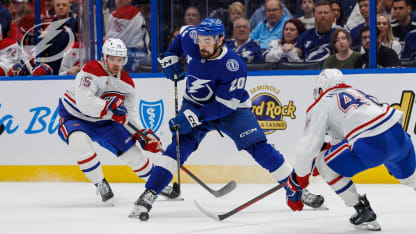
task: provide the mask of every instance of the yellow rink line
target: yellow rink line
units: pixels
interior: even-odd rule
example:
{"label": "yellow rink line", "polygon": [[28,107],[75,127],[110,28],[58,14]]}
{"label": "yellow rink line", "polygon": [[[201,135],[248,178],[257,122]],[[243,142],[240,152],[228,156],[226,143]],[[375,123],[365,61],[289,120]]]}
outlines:
{"label": "yellow rink line", "polygon": [[[62,165],[27,165],[0,165],[0,181],[31,182],[84,182],[89,181],[80,170],[78,166]],[[187,165],[186,167],[203,181],[207,183],[226,183],[233,179],[239,183],[273,183],[275,179],[265,170],[257,166],[236,166],[196,165]],[[399,182],[388,173],[384,166],[380,166],[363,172],[353,177],[353,181],[357,183],[397,183]],[[108,181],[113,182],[144,182],[136,176],[128,166],[110,165],[102,165],[103,171]],[[185,183],[194,183],[194,181],[181,170],[181,181]]]}

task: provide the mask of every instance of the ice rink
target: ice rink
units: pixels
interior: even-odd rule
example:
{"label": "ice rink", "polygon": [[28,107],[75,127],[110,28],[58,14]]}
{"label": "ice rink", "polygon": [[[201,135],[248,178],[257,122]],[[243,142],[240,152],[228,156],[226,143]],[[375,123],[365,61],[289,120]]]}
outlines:
{"label": "ice rink", "polygon": [[[12,183],[2,182],[0,186],[0,234],[32,233],[55,234],[112,234],[127,233],[152,234],[156,233],[167,234],[176,233],[180,234],[209,233],[229,234],[234,233],[242,234],[249,233],[306,233],[310,234],[339,233],[365,233],[354,228],[348,221],[349,217],[354,213],[354,209],[346,207],[342,201],[323,183],[313,183],[310,188],[311,192],[320,193],[326,197],[325,203],[330,211],[315,211],[308,208],[302,212],[292,212],[285,204],[285,198],[283,189],[278,191],[238,213],[220,222],[211,219],[201,213],[193,203],[194,199],[210,211],[222,213],[232,209],[274,186],[273,184],[238,184],[236,189],[224,197],[216,198],[197,184],[182,184],[182,195],[185,201],[164,201],[160,200],[155,202],[148,221],[144,222],[127,217],[133,207],[133,203],[144,188],[144,184],[118,183],[110,183],[115,194],[115,203],[113,207],[106,206],[95,193],[95,187],[88,183]],[[380,233],[403,234],[416,234],[416,192],[410,188],[402,185],[361,185],[357,186],[360,193],[366,193],[371,204],[378,216],[378,220],[382,228]],[[211,184],[212,188],[219,189],[223,184]]]}

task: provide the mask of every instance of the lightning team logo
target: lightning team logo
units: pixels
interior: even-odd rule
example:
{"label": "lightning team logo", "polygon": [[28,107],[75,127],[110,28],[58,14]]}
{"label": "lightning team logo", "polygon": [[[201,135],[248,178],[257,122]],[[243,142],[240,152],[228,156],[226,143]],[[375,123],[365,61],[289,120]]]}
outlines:
{"label": "lightning team logo", "polygon": [[151,129],[155,132],[157,132],[162,122],[164,114],[164,107],[162,99],[159,100],[155,102],[147,102],[149,101],[140,100],[139,109],[140,117],[142,125],[147,129]]}
{"label": "lightning team logo", "polygon": [[[45,63],[52,62],[58,60],[62,58],[65,51],[71,48],[75,40],[75,36],[70,28],[64,25],[70,18],[59,20],[51,22],[43,23],[34,26],[27,31],[28,32],[41,29],[41,26],[49,24],[49,26],[39,35],[39,39],[42,39],[38,43],[29,53],[35,58],[37,62],[41,62]],[[39,55],[53,45],[52,40],[64,30],[68,35],[68,42],[66,46],[63,50],[56,54],[52,56],[46,57],[40,57]],[[27,54],[28,53],[23,47],[26,36],[30,34],[26,33],[21,40],[21,51]]]}
{"label": "lightning team logo", "polygon": [[276,97],[281,91],[273,86],[267,85],[258,85],[257,87],[250,89],[250,93],[256,96],[251,99],[252,103],[252,111],[258,121],[259,125],[263,130],[265,134],[271,134],[278,130],[283,130],[287,128],[287,123],[284,119],[284,117],[288,117],[292,119],[296,119],[295,110],[296,112],[296,107],[293,103],[293,101],[289,101],[288,105],[282,105],[281,101]]}

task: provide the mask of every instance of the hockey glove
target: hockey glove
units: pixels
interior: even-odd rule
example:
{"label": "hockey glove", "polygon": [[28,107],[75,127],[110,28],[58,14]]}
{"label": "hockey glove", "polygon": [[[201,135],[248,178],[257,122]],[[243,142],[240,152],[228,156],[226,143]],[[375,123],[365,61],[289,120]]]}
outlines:
{"label": "hockey glove", "polygon": [[123,124],[126,122],[126,118],[127,110],[125,106],[124,105],[123,100],[117,97],[112,97],[108,103],[108,109],[109,109],[113,112],[113,116],[112,117],[113,121]]}
{"label": "hockey glove", "polygon": [[144,134],[142,135],[136,132],[133,136],[133,138],[138,141],[143,149],[150,152],[154,153],[158,153],[161,149],[161,146],[162,144],[158,136],[150,129],[146,130],[147,129],[141,129],[143,130],[139,130]]}
{"label": "hockey glove", "polygon": [[8,76],[24,76],[29,75],[29,73],[25,65],[19,63],[14,65],[13,66],[13,67],[9,69],[8,74]]}
{"label": "hockey glove", "polygon": [[52,75],[53,73],[52,69],[48,64],[44,63],[39,63],[34,66],[32,70],[32,75],[36,76],[47,75]]}
{"label": "hockey glove", "polygon": [[304,205],[301,199],[302,195],[302,188],[297,182],[296,177],[296,173],[292,172],[288,179],[288,182],[285,188],[286,190],[287,205],[294,211],[300,211],[302,210]]}
{"label": "hockey glove", "polygon": [[200,114],[197,110],[192,108],[192,111],[191,109],[187,109],[182,113],[178,114],[175,118],[173,118],[169,121],[169,125],[172,132],[175,132],[177,128],[178,130],[180,135],[189,133],[192,129],[192,128],[197,126],[201,124],[200,119],[199,121]]}
{"label": "hockey glove", "polygon": [[185,78],[185,75],[183,70],[180,64],[179,63],[179,57],[175,54],[171,52],[165,52],[157,59],[160,64],[166,77],[171,80],[174,81],[174,74],[176,74],[179,81]]}

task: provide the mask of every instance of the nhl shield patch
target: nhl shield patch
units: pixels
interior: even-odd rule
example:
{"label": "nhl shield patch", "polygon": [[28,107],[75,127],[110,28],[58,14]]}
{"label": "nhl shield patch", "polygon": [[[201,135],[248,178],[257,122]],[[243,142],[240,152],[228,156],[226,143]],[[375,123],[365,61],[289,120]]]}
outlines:
{"label": "nhl shield patch", "polygon": [[162,122],[164,114],[164,107],[162,99],[159,100],[155,102],[147,102],[149,101],[140,100],[139,109],[140,117],[142,125],[147,129],[151,129],[155,132],[157,132]]}

